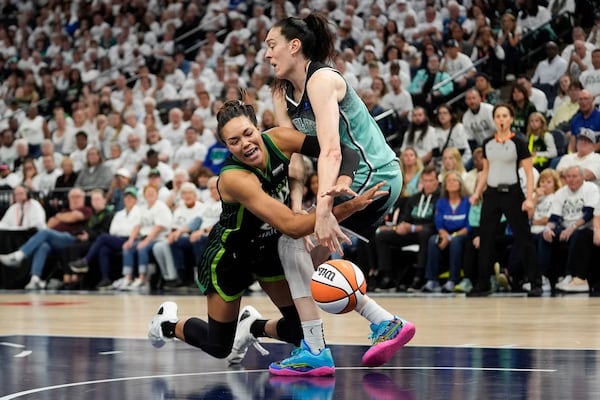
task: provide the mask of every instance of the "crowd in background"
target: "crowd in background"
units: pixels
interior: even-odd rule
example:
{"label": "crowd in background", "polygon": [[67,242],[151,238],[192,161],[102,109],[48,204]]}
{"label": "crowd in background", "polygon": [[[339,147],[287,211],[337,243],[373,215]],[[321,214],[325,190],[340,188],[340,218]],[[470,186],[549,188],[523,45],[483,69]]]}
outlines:
{"label": "crowd in background", "polygon": [[[467,204],[481,170],[482,142],[494,134],[493,105],[507,102],[516,110],[512,130],[526,140],[536,168],[536,208],[530,219],[546,289],[555,288],[568,292],[587,292],[594,284],[589,266],[600,245],[600,143],[600,11],[590,2],[512,0],[236,1],[4,1],[0,31],[0,189],[4,189],[1,231],[34,229],[31,239],[22,247],[0,257],[2,264],[17,266],[32,259],[28,289],[46,289],[49,269],[60,270],[54,288],[79,288],[83,285],[120,290],[138,290],[148,285],[150,274],[161,274],[166,287],[188,283],[205,239],[219,215],[219,204],[215,178],[228,152],[216,138],[216,113],[224,101],[241,98],[254,105],[262,130],[277,126],[271,99],[272,68],[264,59],[266,33],[275,21],[319,10],[328,16],[337,35],[336,54],[331,63],[360,95],[401,160],[404,178],[403,196],[368,246],[357,242],[359,264],[369,278],[369,288],[469,292],[476,277],[480,207]],[[510,226],[504,226],[498,234],[498,269],[491,277],[495,290],[527,290],[527,281],[512,242]],[[315,202],[316,175],[310,174],[306,189],[306,207]],[[94,279],[84,283],[84,276],[94,271]],[[439,274],[447,269],[450,275],[440,281]],[[408,245],[418,245],[418,253],[406,249]],[[121,266],[115,273],[115,253]],[[306,160],[311,171],[315,160]]]}

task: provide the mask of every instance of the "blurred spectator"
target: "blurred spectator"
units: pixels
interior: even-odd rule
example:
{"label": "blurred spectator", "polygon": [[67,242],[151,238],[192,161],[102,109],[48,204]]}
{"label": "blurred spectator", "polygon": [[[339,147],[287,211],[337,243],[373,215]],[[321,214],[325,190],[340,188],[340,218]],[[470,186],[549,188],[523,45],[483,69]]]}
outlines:
{"label": "blurred spectator", "polygon": [[159,173],[164,183],[172,182],[174,176],[173,171],[169,164],[159,161],[158,154],[155,150],[150,149],[146,153],[146,163],[141,167],[137,173],[136,184],[139,190],[143,189],[148,183],[149,173],[152,170],[157,170]]}
{"label": "blurred spectator", "polygon": [[[167,234],[172,222],[172,214],[169,209],[162,201],[158,200],[158,188],[148,184],[144,189],[144,196],[147,204],[140,208],[141,217],[139,233],[139,238],[132,242],[128,241],[123,245],[123,264],[122,275],[123,277],[113,283],[112,288],[118,290],[130,290],[137,291],[143,288],[146,283],[146,276],[150,262],[150,256],[153,246],[157,240],[166,238]],[[134,280],[134,269],[137,265],[137,276]]]}
{"label": "blurred spectator", "polygon": [[9,129],[4,129],[0,136],[1,140],[0,153],[0,160],[1,160],[9,165],[10,169],[12,169],[14,161],[18,157],[16,148],[16,144],[14,139],[14,135],[13,131]]}
{"label": "blurred spectator", "polygon": [[559,290],[563,285],[568,285],[571,281],[574,270],[574,247],[577,237],[585,226],[589,226],[593,217],[594,208],[600,199],[600,194],[596,185],[584,180],[584,169],[579,166],[571,166],[566,169],[565,174],[566,185],[556,192],[550,208],[550,216],[542,234],[542,238],[539,242],[538,260],[542,273],[548,277],[551,261],[560,257],[566,257],[566,268],[562,271],[562,265],[558,266],[557,276],[564,277],[556,286]]}
{"label": "blurred spectator", "polygon": [[460,44],[455,39],[451,39],[445,42],[446,51],[440,67],[440,71],[445,71],[454,81],[452,94],[456,95],[461,93],[474,84],[474,78],[477,72],[477,71],[473,65],[473,61],[466,55],[460,51]]}
{"label": "blurred spectator", "polygon": [[589,69],[593,69],[592,60],[592,52],[588,51],[584,41],[580,40],[576,40],[574,44],[574,49],[568,60],[567,73],[574,79],[580,79],[581,73]]}
{"label": "blurred spectator", "polygon": [[390,91],[384,95],[380,102],[381,106],[386,110],[393,109],[402,119],[407,120],[410,113],[413,109],[413,103],[410,94],[405,90],[403,90],[402,84],[400,76],[396,74],[389,77]]}
{"label": "blurred spectator", "polygon": [[[427,281],[422,290],[426,292],[453,292],[456,284],[460,279],[460,273],[464,244],[467,240],[470,227],[468,220],[468,215],[470,206],[469,199],[460,174],[454,171],[449,171],[444,178],[441,195],[435,206],[435,227],[437,234],[430,237],[428,242],[426,268],[425,276]],[[440,286],[438,278],[442,252],[448,248],[450,276],[444,285]]]}
{"label": "blurred spectator", "polygon": [[435,132],[434,127],[430,125],[425,109],[422,107],[415,107],[412,116],[412,121],[404,135],[403,141],[401,149],[403,152],[406,148],[410,147],[414,148],[418,156],[425,165],[432,159],[432,150],[436,147]]}
{"label": "blurred spectator", "polygon": [[125,189],[131,185],[131,173],[127,169],[123,168],[119,168],[116,172],[111,182],[111,185],[106,196],[107,203],[108,202],[114,206],[115,211],[119,211],[123,209],[125,205],[124,202],[124,193]]}
{"label": "blurred spectator", "polygon": [[141,139],[136,136],[136,135],[132,133],[127,136],[127,141],[128,145],[122,153],[121,158],[121,163],[120,167],[125,168],[132,174],[132,176],[136,175],[148,151],[147,145],[141,143]]}
{"label": "blurred spectator", "polygon": [[436,54],[429,57],[427,68],[418,70],[411,83],[410,92],[413,97],[413,103],[426,109],[430,112],[439,104],[443,102],[445,98],[451,94],[454,89],[453,83],[448,74],[439,70],[440,64],[439,58]]}
{"label": "blurred spectator", "polygon": [[185,143],[175,151],[172,163],[172,169],[182,168],[187,169],[189,176],[194,175],[203,164],[207,154],[207,149],[203,144],[198,141],[198,133],[194,127],[188,126],[185,131],[184,138]]}
{"label": "blurred spectator", "polygon": [[535,105],[530,102],[526,89],[521,83],[513,83],[511,90],[511,97],[509,102],[514,109],[515,114],[511,130],[525,135],[526,131],[527,123],[529,117],[532,113],[537,111]]}
{"label": "blurred spectator", "polygon": [[158,154],[158,161],[166,163],[171,163],[174,152],[174,149],[170,141],[161,137],[159,130],[156,126],[150,126],[147,131],[147,144],[148,150],[155,150]]}
{"label": "blurred spectator", "polygon": [[87,189],[93,189],[98,188],[107,191],[111,184],[113,178],[113,174],[111,169],[103,163],[102,157],[98,149],[91,146],[87,151],[86,157],[87,161],[84,167],[82,167],[75,182],[75,186]]}
{"label": "blurred spectator", "polygon": [[600,182],[600,154],[594,152],[594,144],[597,136],[594,131],[587,128],[582,128],[577,136],[576,152],[564,155],[560,160],[556,168],[556,170],[563,179],[564,177],[564,173],[572,166],[580,166],[583,170],[583,175],[585,180],[598,183]]}
{"label": "blurred spectator", "polygon": [[567,73],[559,78],[557,87],[557,91],[552,110],[549,110],[549,115],[554,116],[556,111],[560,105],[569,99],[568,94],[568,89],[572,81],[571,76]]}
{"label": "blurred spectator", "polygon": [[76,241],[63,248],[60,252],[60,262],[63,272],[63,284],[65,289],[76,289],[81,288],[81,282],[78,274],[73,274],[70,268],[69,263],[80,258],[86,254],[93,244],[101,235],[109,232],[110,225],[114,215],[114,209],[112,205],[108,205],[105,199],[103,189],[95,189],[91,191],[90,199],[93,212],[85,227],[80,233],[76,234]]}
{"label": "blurred spectator", "polygon": [[548,98],[545,92],[533,86],[530,78],[526,75],[522,75],[518,77],[517,82],[525,88],[529,101],[535,105],[536,111],[538,111],[545,115],[548,109]]}
{"label": "blurred spectator", "polygon": [[[570,131],[570,122],[572,118],[579,110],[579,104],[578,100],[580,93],[583,88],[579,81],[574,81],[569,84],[567,91],[567,99],[554,109],[553,116],[548,126],[549,130],[559,129],[565,133]],[[555,100],[555,107],[557,103]]]}
{"label": "blurred spectator", "polygon": [[420,176],[422,189],[413,195],[397,204],[392,212],[391,224],[381,225],[377,231],[375,238],[378,260],[378,278],[377,287],[384,288],[394,287],[396,275],[402,271],[394,270],[393,265],[406,265],[393,257],[394,252],[405,246],[415,244],[419,245],[413,289],[420,289],[423,281],[427,251],[427,241],[435,231],[434,219],[435,207],[439,197],[437,173],[434,167],[430,165],[424,168]]}
{"label": "blurred spectator", "polygon": [[579,79],[584,88],[590,92],[594,98],[594,103],[598,105],[600,102],[600,47],[591,51],[591,62],[592,66],[581,73]]}
{"label": "blurred spectator", "polygon": [[97,262],[101,273],[101,281],[95,286],[99,289],[106,289],[112,286],[111,275],[111,256],[131,247],[137,240],[139,233],[141,221],[141,213],[140,209],[137,205],[137,188],[130,186],[125,189],[123,193],[124,208],[116,213],[112,219],[108,234],[101,234],[94,242],[84,257],[69,263],[69,267],[73,272],[82,273],[88,272],[90,263]]}
{"label": "blurred spectator", "polygon": [[423,164],[421,160],[418,156],[414,148],[410,147],[406,147],[400,154],[400,164],[402,173],[403,181],[401,196],[406,197],[412,196],[420,191],[420,184],[421,180],[420,177],[423,170]]}
{"label": "blurred spectator", "polygon": [[16,187],[21,183],[21,178],[16,174],[10,170],[10,166],[4,162],[0,162],[0,188],[8,189],[12,189]]}
{"label": "blurred spectator", "polygon": [[529,150],[533,159],[533,166],[540,172],[549,166],[552,159],[558,155],[553,135],[548,131],[545,117],[541,113],[535,112],[529,115],[527,130],[527,137]]}
{"label": "blurred spectator", "polygon": [[504,82],[505,61],[506,57],[504,49],[494,38],[494,34],[489,26],[485,26],[478,29],[474,47],[471,55],[471,59],[474,63],[487,57],[486,61],[483,61],[476,67],[478,72],[486,75],[493,86],[498,87],[502,86]]}
{"label": "blurred spectator", "polygon": [[28,190],[33,191],[37,191],[39,188],[39,176],[38,172],[37,167],[33,158],[28,157],[24,161],[22,165],[22,177],[21,184],[25,186]]}
{"label": "blurred spectator", "polygon": [[[197,191],[195,185],[190,182],[184,182],[180,189],[182,201],[178,207],[174,210],[172,222],[168,236],[164,239],[158,240],[153,247],[152,251],[160,269],[161,274],[167,286],[176,286],[181,283],[181,280],[185,266],[183,254],[185,243],[189,246],[189,250],[191,253],[191,248],[188,234],[192,231],[188,227],[193,220],[201,215],[203,208],[203,204],[197,200]],[[176,261],[174,258],[176,251],[178,256]]]}
{"label": "blurred spectator", "polygon": [[[576,140],[582,128],[588,128],[595,132],[600,132],[600,110],[594,107],[592,94],[587,90],[581,90],[578,97],[579,111],[572,117],[570,125],[570,131],[568,135],[569,139],[569,151],[574,152],[575,148]],[[597,140],[592,141],[595,145],[594,150],[600,150],[600,146],[597,144]]]}
{"label": "blurred spectator", "polygon": [[520,50],[522,33],[523,33],[521,27],[517,25],[515,16],[509,13],[507,13],[501,16],[501,28],[498,34],[498,43],[503,47],[505,54],[505,59],[512,61],[506,64],[505,77],[508,82],[514,81],[516,78],[522,71],[520,59],[521,59],[521,54]]}
{"label": "blurred spectator", "polygon": [[90,148],[92,148],[88,142],[88,134],[84,131],[78,131],[75,135],[75,140],[76,146],[74,150],[69,155],[73,162],[75,171],[78,172],[82,170],[87,162],[87,153]]}
{"label": "blurred spectator", "polygon": [[55,189],[56,181],[59,176],[63,173],[61,169],[56,167],[56,164],[53,157],[49,155],[44,155],[46,156],[42,156],[42,161],[38,176],[39,178],[37,185],[37,189],[44,197],[46,196]]}
{"label": "blurred spectator", "polygon": [[34,235],[23,245],[18,250],[8,254],[0,255],[0,262],[7,266],[12,267],[19,266],[25,258],[33,257],[30,282],[24,288],[29,290],[44,289],[47,283],[41,279],[48,254],[52,250],[59,250],[76,241],[76,235],[80,233],[92,214],[92,210],[85,206],[85,197],[84,193],[81,189],[75,188],[70,191],[68,196],[69,202],[69,210],[57,214],[49,219],[47,225],[48,229],[41,230]]}
{"label": "blurred spectator", "polygon": [[[563,58],[558,55],[559,51],[558,45],[555,42],[551,41],[546,44],[546,58],[538,63],[531,81],[535,86],[543,91],[546,96],[548,104],[552,107],[554,99],[556,95],[556,87],[561,76],[567,72],[568,64]],[[534,101],[539,111],[545,113],[548,109],[539,106],[541,105]]]}
{"label": "blurred spectator", "polygon": [[20,230],[35,229],[40,230],[46,228],[46,214],[41,204],[37,200],[30,198],[29,191],[26,187],[19,185],[13,189],[12,204],[6,211],[0,221],[0,229],[5,230]]}
{"label": "blurred spectator", "polygon": [[479,93],[481,97],[481,101],[489,104],[493,106],[501,101],[500,96],[499,90],[494,89],[491,84],[490,78],[487,74],[483,73],[478,73],[475,78],[475,87]]}
{"label": "blurred spectator", "polygon": [[471,158],[471,151],[463,124],[459,122],[452,108],[446,104],[442,104],[436,108],[437,125],[435,129],[435,135],[436,145],[433,150],[433,157],[437,165],[439,166],[443,152],[446,148],[453,147],[459,151],[462,161],[459,163],[466,164]]}
{"label": "blurred spectator", "polygon": [[42,116],[38,115],[37,104],[33,102],[27,109],[26,116],[19,126],[19,128],[16,134],[21,137],[27,140],[29,148],[29,152],[30,156],[36,158],[41,155],[41,144],[44,139],[49,136],[47,124]]}
{"label": "blurred spectator", "polygon": [[15,140],[15,147],[17,155],[16,159],[13,162],[13,171],[21,175],[22,177],[22,168],[23,164],[26,159],[30,158],[29,153],[29,148],[26,139],[19,139]]}

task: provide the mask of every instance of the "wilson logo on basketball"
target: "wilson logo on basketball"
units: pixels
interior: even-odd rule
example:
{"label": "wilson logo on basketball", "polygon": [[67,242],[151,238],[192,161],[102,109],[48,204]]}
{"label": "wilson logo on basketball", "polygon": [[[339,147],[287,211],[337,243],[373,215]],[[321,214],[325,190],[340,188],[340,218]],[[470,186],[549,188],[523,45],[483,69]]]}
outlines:
{"label": "wilson logo on basketball", "polygon": [[333,282],[335,280],[336,274],[335,272],[329,269],[321,267],[320,266],[317,270],[317,274],[322,277],[323,277],[328,280]]}

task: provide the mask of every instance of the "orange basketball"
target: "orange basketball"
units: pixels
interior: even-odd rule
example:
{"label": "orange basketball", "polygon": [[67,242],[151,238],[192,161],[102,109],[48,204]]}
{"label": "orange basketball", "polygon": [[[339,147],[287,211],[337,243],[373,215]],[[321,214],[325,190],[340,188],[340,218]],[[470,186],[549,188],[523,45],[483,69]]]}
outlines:
{"label": "orange basketball", "polygon": [[342,314],[353,310],[361,302],[366,291],[366,284],[364,276],[360,268],[348,260],[339,259],[337,260],[330,260],[318,266],[312,277],[311,286],[312,296],[321,309],[329,313],[336,314]]}

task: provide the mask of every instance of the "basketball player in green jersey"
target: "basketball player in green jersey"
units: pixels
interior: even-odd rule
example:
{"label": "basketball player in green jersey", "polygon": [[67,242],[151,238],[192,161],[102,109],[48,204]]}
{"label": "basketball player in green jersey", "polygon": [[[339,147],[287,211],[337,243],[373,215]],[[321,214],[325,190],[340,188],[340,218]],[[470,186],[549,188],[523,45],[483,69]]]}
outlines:
{"label": "basketball player in green jersey", "polygon": [[[278,240],[282,231],[293,237],[302,237],[314,229],[315,215],[296,215],[289,207],[288,164],[292,153],[296,152],[316,156],[319,151],[318,141],[290,128],[275,128],[263,134],[259,131],[253,108],[238,101],[226,102],[217,115],[219,136],[228,148],[232,155],[226,162],[219,176],[218,187],[223,207],[221,218],[211,231],[199,268],[198,285],[207,296],[208,322],[195,318],[180,320],[177,316],[177,305],[172,302],[164,302],[149,326],[149,337],[155,347],[161,347],[167,339],[177,338],[197,347],[218,358],[224,358],[230,354],[236,330],[241,298],[256,276],[262,287],[282,313],[283,318],[269,321],[253,318],[247,329],[255,336],[266,336],[279,339],[300,346],[302,335],[298,314],[293,302],[277,250]],[[339,181],[328,194],[353,194],[349,187],[359,161],[357,154],[345,146]],[[342,219],[368,206],[377,197],[385,193],[378,191],[382,184],[374,186],[364,194],[334,208],[335,217]],[[309,371],[306,375],[331,375],[335,368],[328,348],[318,354],[319,360],[328,359],[332,361]]]}

